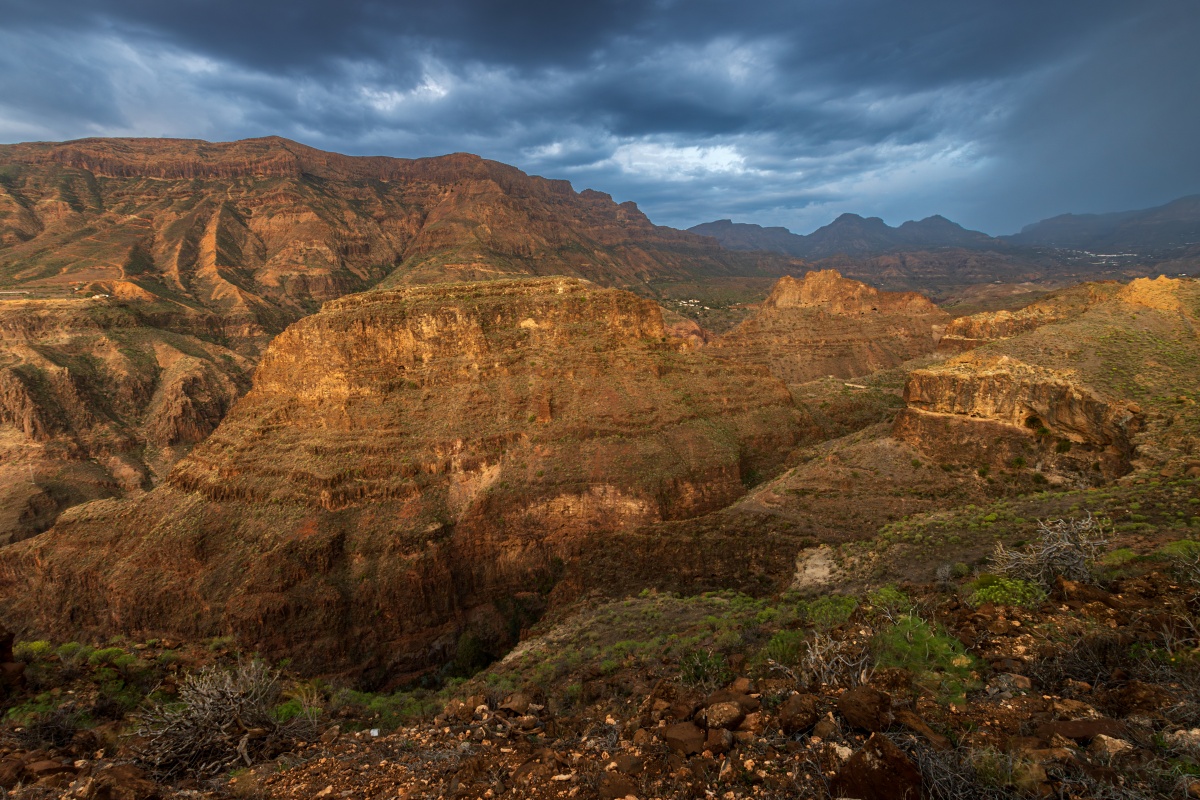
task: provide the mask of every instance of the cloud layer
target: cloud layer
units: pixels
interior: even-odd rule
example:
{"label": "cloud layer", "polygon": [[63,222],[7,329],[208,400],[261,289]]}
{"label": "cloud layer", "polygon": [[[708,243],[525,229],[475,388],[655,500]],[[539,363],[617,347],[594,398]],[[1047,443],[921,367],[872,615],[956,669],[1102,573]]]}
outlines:
{"label": "cloud layer", "polygon": [[444,0],[438,3],[251,0],[8,0],[0,42],[0,140],[66,139],[87,136],[176,136],[222,140],[277,134],[339,152],[414,157],[466,150],[638,202],[654,221],[679,227],[723,217],[808,231],[845,211],[882,216],[891,223],[938,213],[995,234],[1057,212],[1114,210],[1151,205],[1200,190],[1200,80],[1200,7],[1192,0],[1078,0],[965,3],[960,0],[603,0],[574,4],[555,1]]}

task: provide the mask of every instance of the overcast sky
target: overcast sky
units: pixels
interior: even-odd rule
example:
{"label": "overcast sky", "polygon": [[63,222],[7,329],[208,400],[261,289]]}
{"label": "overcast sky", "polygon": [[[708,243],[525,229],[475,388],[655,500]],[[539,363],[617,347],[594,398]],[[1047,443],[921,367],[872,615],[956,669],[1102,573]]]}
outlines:
{"label": "overcast sky", "polygon": [[533,0],[402,0],[0,0],[0,141],[58,140],[91,136],[166,136],[225,140],[276,134],[337,152],[417,157],[465,150],[638,203],[655,222],[683,227],[721,217],[809,231],[846,211],[880,216],[892,224],[937,213],[996,235],[1051,214],[1147,207],[1200,190],[1200,4],[1195,0]]}

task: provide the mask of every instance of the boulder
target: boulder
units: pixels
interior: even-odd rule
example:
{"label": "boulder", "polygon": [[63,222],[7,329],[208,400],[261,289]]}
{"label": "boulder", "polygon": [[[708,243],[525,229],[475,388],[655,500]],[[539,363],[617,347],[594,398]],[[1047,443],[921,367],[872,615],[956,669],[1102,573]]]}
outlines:
{"label": "boulder", "polygon": [[781,705],[777,716],[780,729],[786,734],[790,735],[801,732],[813,727],[819,719],[818,698],[810,694],[793,694]]}
{"label": "boulder", "polygon": [[527,695],[522,692],[517,692],[507,696],[498,707],[501,710],[507,711],[517,715],[525,715],[530,707],[531,700]]}
{"label": "boulder", "polygon": [[732,702],[724,702],[709,706],[705,712],[705,720],[708,729],[736,729],[746,717],[740,706]]}
{"label": "boulder", "polygon": [[9,756],[0,761],[0,789],[11,789],[20,781],[24,767],[23,763],[20,759]]}
{"label": "boulder", "polygon": [[715,755],[721,755],[733,748],[735,741],[734,734],[729,730],[721,728],[711,728],[707,733],[704,746],[705,750],[711,751]]}
{"label": "boulder", "polygon": [[672,751],[684,756],[694,755],[703,752],[706,736],[704,731],[691,722],[681,722],[666,726],[662,730],[660,736]]}
{"label": "boulder", "polygon": [[872,732],[884,731],[895,721],[891,709],[891,697],[887,694],[866,686],[859,686],[846,691],[838,701],[837,709],[853,727]]}
{"label": "boulder", "polygon": [[640,788],[629,776],[616,772],[607,772],[601,777],[598,787],[598,793],[601,800],[622,800],[628,796],[632,795],[636,796]]}
{"label": "boulder", "polygon": [[132,765],[122,764],[104,768],[95,774],[96,799],[105,798],[105,800],[159,800],[162,796],[160,787],[142,770]]}
{"label": "boulder", "polygon": [[833,793],[835,797],[857,798],[861,800],[921,800],[921,774],[903,752],[881,733],[872,733],[865,745],[851,756],[841,767],[833,782]]}
{"label": "boulder", "polygon": [[1088,753],[1106,760],[1110,760],[1122,753],[1133,749],[1133,745],[1124,740],[1108,736],[1104,734],[1098,734],[1092,740],[1088,748]]}

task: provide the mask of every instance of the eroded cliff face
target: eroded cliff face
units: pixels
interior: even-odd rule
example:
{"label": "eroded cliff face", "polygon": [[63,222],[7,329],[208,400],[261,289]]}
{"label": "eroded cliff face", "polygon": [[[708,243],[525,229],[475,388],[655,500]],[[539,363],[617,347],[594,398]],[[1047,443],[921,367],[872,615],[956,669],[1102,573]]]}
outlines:
{"label": "eroded cliff face", "polygon": [[856,281],[846,279],[833,269],[809,273],[801,279],[782,277],[755,315],[725,336],[712,343],[716,357],[739,362],[762,364],[788,383],[798,383],[826,376],[848,378],[895,366],[914,357],[932,352],[949,316],[920,294],[883,292]]}
{"label": "eroded cliff face", "polygon": [[915,446],[939,462],[994,467],[1008,466],[1017,458],[1050,471],[1068,471],[1088,478],[1111,479],[1128,472],[1135,448],[1134,437],[1144,424],[1141,409],[1134,404],[1106,398],[1084,385],[1078,373],[1053,370],[1021,362],[1005,356],[971,354],[932,368],[912,371],[905,384],[904,398],[908,406],[896,417],[894,436]]}
{"label": "eroded cliff face", "polygon": [[525,615],[538,613],[562,568],[586,546],[604,546],[604,532],[701,515],[739,498],[752,477],[769,475],[811,430],[782,383],[760,370],[717,362],[665,333],[658,307],[631,294],[565,278],[420,287],[367,293],[328,303],[321,313],[293,325],[269,346],[250,390],[214,433],[173,469],[168,484],[134,501],[93,503],[67,512],[53,531],[9,549],[0,579],[13,623],[29,629],[168,632],[181,636],[236,635],[245,645],[318,670],[354,666],[378,677],[411,674],[446,658],[464,628],[494,643],[511,637]]}
{"label": "eroded cliff face", "polygon": [[127,308],[102,301],[0,301],[0,487],[0,543],[18,540],[47,529],[61,509],[78,502],[148,489],[187,449],[210,433],[246,386],[247,360],[225,348],[191,336],[157,328]]}
{"label": "eroded cliff face", "polygon": [[259,351],[273,335],[326,300],[373,287],[386,277],[392,285],[533,275],[574,275],[606,285],[629,286],[655,279],[724,275],[779,275],[792,263],[782,255],[729,253],[709,238],[654,225],[631,203],[618,204],[600,191],[574,192],[568,183],[527,175],[512,167],[464,153],[418,160],[347,157],[270,137],[229,143],[160,139],[92,139],[73,142],[0,146],[0,283],[38,289],[87,286],[102,293],[139,292],[164,300],[182,299],[216,313],[233,345],[249,355]]}
{"label": "eroded cliff face", "polygon": [[[345,157],[272,137],[229,143],[160,139],[106,139],[0,146],[0,288],[60,299],[20,324],[40,327],[41,333],[22,333],[33,345],[7,348],[0,358],[0,424],[8,430],[0,498],[0,542],[45,528],[62,508],[83,500],[146,488],[195,442],[209,433],[249,382],[249,374],[272,337],[328,300],[376,286],[385,279],[396,286],[459,280],[490,280],[518,275],[576,274],[606,285],[632,285],[666,277],[781,273],[787,259],[761,254],[727,254],[713,240],[653,225],[632,203],[618,204],[602,192],[574,192],[568,183],[526,175],[515,168],[466,154],[416,160]],[[99,327],[121,331],[119,339],[96,345],[96,333],[68,333],[93,295],[91,318],[114,306],[121,322]],[[0,317],[16,319],[19,306],[9,305]]]}

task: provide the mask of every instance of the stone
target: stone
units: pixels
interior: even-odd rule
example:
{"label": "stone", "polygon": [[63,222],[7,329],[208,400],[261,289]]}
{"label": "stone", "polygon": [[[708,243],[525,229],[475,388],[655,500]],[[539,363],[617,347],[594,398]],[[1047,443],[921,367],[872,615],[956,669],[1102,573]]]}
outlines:
{"label": "stone", "polygon": [[779,727],[785,734],[792,735],[806,730],[813,727],[819,719],[818,698],[814,695],[797,693],[788,697],[780,707],[777,713]]}
{"label": "stone", "polygon": [[19,782],[24,769],[23,763],[20,759],[9,756],[0,761],[0,789],[11,789]]}
{"label": "stone", "polygon": [[1133,745],[1127,741],[1102,734],[1098,734],[1092,740],[1087,749],[1090,754],[1106,760],[1110,760],[1122,753],[1133,749]]}
{"label": "stone", "polygon": [[1092,719],[1101,716],[1093,706],[1081,701],[1069,699],[1054,699],[1051,708],[1056,718],[1069,720]]}
{"label": "stone", "polygon": [[708,706],[720,703],[731,702],[736,703],[746,714],[759,710],[762,706],[760,700],[747,694],[729,689],[723,689],[710,694],[703,703]]}
{"label": "stone", "polygon": [[1171,733],[1167,733],[1164,737],[1165,743],[1169,748],[1195,754],[1200,754],[1200,728],[1188,730],[1181,729]]}
{"label": "stone", "polygon": [[825,717],[820,720],[814,725],[812,735],[823,740],[828,740],[836,738],[841,735],[841,727],[831,713],[827,713]]}
{"label": "stone", "polygon": [[110,800],[158,800],[162,795],[160,787],[151,779],[147,773],[135,766],[127,764],[108,766],[94,775],[98,797],[106,797]]}
{"label": "stone", "polygon": [[323,732],[320,738],[320,742],[326,745],[330,745],[336,742],[340,736],[340,726],[334,725]]}
{"label": "stone", "polygon": [[68,773],[74,774],[74,768],[72,765],[49,759],[29,763],[25,765],[25,772],[34,780],[39,780],[47,776]]}
{"label": "stone", "polygon": [[737,727],[738,732],[746,732],[754,734],[761,734],[765,729],[765,721],[762,712],[755,712],[746,715]]}
{"label": "stone", "polygon": [[745,695],[753,694],[756,690],[755,682],[747,677],[737,677],[730,686],[730,690],[735,693]]}
{"label": "stone", "polygon": [[619,772],[606,772],[601,777],[597,790],[601,800],[620,800],[637,792],[639,787],[632,778]]}
{"label": "stone", "polygon": [[860,686],[847,690],[839,699],[837,705],[838,710],[851,726],[870,732],[877,732],[885,730],[891,725],[894,719],[891,710],[891,697],[885,693],[866,686]]}
{"label": "stone", "polygon": [[699,754],[703,751],[706,737],[705,732],[691,722],[681,722],[665,726],[660,733],[662,739],[672,751],[684,756]]}
{"label": "stone", "polygon": [[921,800],[921,774],[907,756],[885,736],[873,732],[867,742],[842,765],[833,781],[833,793],[835,797],[857,798],[861,800]]}
{"label": "stone", "polygon": [[507,696],[498,707],[501,710],[508,711],[517,715],[523,715],[527,713],[531,700],[527,695],[521,692],[517,692]]}
{"label": "stone", "polygon": [[730,701],[709,706],[705,711],[705,719],[707,727],[711,730],[715,728],[724,729],[736,729],[746,717],[740,706]]}
{"label": "stone", "polygon": [[621,754],[616,756],[613,760],[618,770],[623,773],[629,775],[635,775],[642,772],[645,766],[645,761],[643,758],[629,754]]}
{"label": "stone", "polygon": [[457,699],[453,699],[444,706],[443,714],[449,719],[460,721],[466,721],[471,719],[473,709],[469,707],[461,700]]}
{"label": "stone", "polygon": [[734,747],[735,740],[734,735],[730,730],[722,728],[710,728],[707,733],[705,741],[704,749],[710,751],[715,755],[720,755],[724,754]]}

